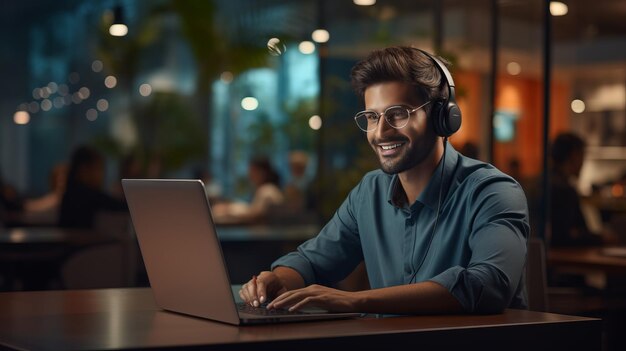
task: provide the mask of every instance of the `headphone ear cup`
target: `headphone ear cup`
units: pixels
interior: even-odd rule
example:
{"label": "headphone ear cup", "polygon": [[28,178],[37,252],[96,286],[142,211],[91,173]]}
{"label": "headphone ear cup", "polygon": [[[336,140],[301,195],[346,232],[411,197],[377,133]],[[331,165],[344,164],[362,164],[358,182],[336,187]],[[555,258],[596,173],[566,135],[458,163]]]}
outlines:
{"label": "headphone ear cup", "polygon": [[450,136],[459,130],[461,123],[461,112],[458,106],[453,102],[449,102],[437,101],[433,106],[431,113],[433,127],[436,134],[442,137],[448,137]]}
{"label": "headphone ear cup", "polygon": [[442,122],[444,118],[445,111],[443,101],[436,101],[433,105],[431,112],[431,116],[433,128],[435,132],[438,136],[445,136],[444,129]]}
{"label": "headphone ear cup", "polygon": [[444,113],[442,113],[441,123],[442,123],[441,130],[442,134],[439,135],[443,136],[448,137],[458,131],[461,125],[462,119],[461,112],[457,104],[453,102],[448,102]]}

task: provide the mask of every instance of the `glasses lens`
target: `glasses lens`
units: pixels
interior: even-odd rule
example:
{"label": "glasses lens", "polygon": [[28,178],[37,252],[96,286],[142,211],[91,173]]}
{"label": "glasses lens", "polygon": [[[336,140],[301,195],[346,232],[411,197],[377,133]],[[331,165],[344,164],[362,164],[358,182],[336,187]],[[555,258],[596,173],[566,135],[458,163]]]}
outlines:
{"label": "glasses lens", "polygon": [[375,129],[378,122],[378,116],[376,113],[369,111],[362,111],[355,116],[355,120],[359,128],[364,131],[369,131]]}
{"label": "glasses lens", "polygon": [[385,111],[384,115],[389,124],[395,128],[402,128],[408,123],[409,113],[407,109],[403,107],[391,107]]}

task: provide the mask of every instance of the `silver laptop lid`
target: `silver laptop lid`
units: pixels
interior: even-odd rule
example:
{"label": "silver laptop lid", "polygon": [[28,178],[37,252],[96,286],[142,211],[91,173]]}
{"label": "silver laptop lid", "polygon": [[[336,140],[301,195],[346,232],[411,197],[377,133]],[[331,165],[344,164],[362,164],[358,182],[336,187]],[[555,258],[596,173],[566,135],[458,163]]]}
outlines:
{"label": "silver laptop lid", "polygon": [[221,249],[202,182],[198,180],[155,180],[123,179],[122,184],[150,283],[157,303],[163,309],[234,324],[240,323]]}

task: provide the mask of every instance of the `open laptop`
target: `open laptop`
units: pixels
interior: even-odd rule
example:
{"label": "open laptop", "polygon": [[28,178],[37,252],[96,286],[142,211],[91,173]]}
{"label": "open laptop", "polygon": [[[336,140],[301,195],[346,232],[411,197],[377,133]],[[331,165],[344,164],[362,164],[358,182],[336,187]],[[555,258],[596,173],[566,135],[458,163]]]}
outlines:
{"label": "open laptop", "polygon": [[237,325],[247,324],[345,318],[361,316],[359,313],[332,313],[324,311],[292,313],[286,310],[281,311],[269,310],[263,307],[255,308],[236,302],[232,292],[230,280],[203,183],[199,180],[123,179],[122,184],[148,276],[157,305],[165,310],[186,314]]}

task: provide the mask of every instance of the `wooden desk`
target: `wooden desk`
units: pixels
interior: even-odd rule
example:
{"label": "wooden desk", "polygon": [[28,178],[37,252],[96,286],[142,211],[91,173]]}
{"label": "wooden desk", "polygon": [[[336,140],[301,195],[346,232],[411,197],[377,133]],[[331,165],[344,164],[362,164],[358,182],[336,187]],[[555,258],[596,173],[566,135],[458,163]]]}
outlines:
{"label": "wooden desk", "polygon": [[592,271],[610,274],[626,274],[626,257],[621,257],[602,254],[603,247],[586,247],[584,248],[552,248],[547,251],[547,262],[549,267],[564,270],[570,270],[579,271],[583,273]]}
{"label": "wooden desk", "polygon": [[238,327],[162,311],[155,306],[151,290],[147,288],[128,289],[80,290],[0,293],[0,346],[9,349],[30,349],[61,350],[161,348],[236,350],[248,349],[259,350],[303,350],[377,348],[397,348],[401,345],[411,345],[419,349],[458,350],[478,349],[483,350],[599,350],[601,346],[601,320],[597,319],[509,309],[504,314],[481,316],[418,316],[357,319]]}

